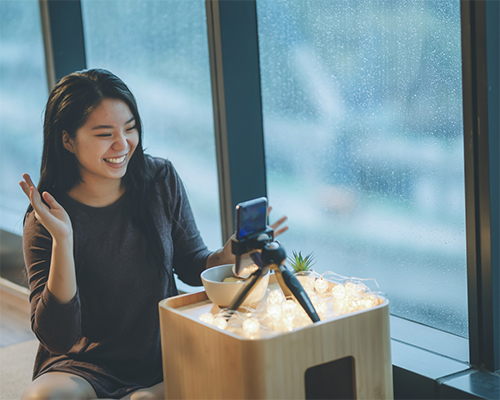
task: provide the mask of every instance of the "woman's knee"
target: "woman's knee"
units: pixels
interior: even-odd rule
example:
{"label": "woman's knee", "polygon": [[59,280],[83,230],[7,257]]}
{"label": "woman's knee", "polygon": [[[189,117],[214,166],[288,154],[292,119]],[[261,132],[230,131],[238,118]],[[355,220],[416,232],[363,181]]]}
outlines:
{"label": "woman's knee", "polygon": [[78,376],[72,374],[59,372],[50,372],[40,376],[30,383],[23,393],[21,400],[65,400],[69,399],[76,400],[85,400],[94,399],[97,397],[95,392],[91,385],[84,379]]}
{"label": "woman's knee", "polygon": [[147,388],[137,390],[133,392],[121,399],[122,400],[164,400],[164,386],[163,382],[160,383],[155,385]]}

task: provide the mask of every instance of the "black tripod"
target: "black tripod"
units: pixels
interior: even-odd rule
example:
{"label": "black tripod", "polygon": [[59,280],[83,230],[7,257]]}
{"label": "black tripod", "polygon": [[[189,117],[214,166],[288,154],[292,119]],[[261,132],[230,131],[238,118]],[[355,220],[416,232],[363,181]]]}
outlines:
{"label": "black tripod", "polygon": [[265,231],[257,234],[251,237],[240,240],[233,240],[232,245],[232,251],[236,258],[235,274],[240,277],[241,271],[241,257],[248,252],[255,265],[254,269],[246,280],[244,285],[240,291],[228,307],[228,311],[236,311],[253,289],[267,272],[270,269],[275,272],[278,282],[286,298],[289,299],[295,298],[306,312],[313,322],[321,321],[315,309],[303,287],[293,273],[286,268],[283,264],[286,258],[286,252],[282,245],[277,241],[273,241],[273,230],[268,226]]}

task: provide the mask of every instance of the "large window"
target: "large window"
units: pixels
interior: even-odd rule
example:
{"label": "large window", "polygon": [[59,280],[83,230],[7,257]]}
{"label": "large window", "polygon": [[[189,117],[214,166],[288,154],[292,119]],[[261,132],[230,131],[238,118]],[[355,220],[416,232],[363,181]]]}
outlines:
{"label": "large window", "polygon": [[[50,83],[77,69],[99,67],[110,69],[125,80],[136,95],[143,118],[147,152],[172,159],[185,182],[202,235],[211,249],[221,245],[221,221],[226,239],[232,234],[234,203],[267,193],[276,217],[287,213],[291,230],[280,238],[288,251],[315,252],[317,272],[332,271],[348,276],[376,279],[391,301],[393,337],[393,358],[396,387],[408,389],[402,398],[412,397],[426,383],[427,398],[453,396],[439,387],[460,388],[461,381],[488,376],[467,365],[490,371],[499,370],[498,279],[498,112],[498,2],[477,0],[243,0],[75,0],[0,0],[0,231],[20,233],[27,201],[16,183],[24,170],[38,180],[42,135],[43,109],[47,96],[44,66]],[[45,65],[41,24],[46,38]],[[426,338],[438,344],[429,347]]]}
{"label": "large window", "polygon": [[124,80],[136,96],[144,125],[144,144],[146,153],[167,158],[173,162],[185,184],[199,228],[208,247],[214,249],[221,245],[221,235],[211,93],[206,22],[204,1],[143,1],[137,0],[115,1],[83,0],[82,7],[87,68],[106,68]]}
{"label": "large window", "polygon": [[47,97],[47,88],[43,44],[38,1],[34,0],[24,1],[1,1],[0,2],[0,186],[0,229],[21,235],[23,215],[29,202],[17,183],[22,179],[22,173],[28,172],[37,183],[39,175],[43,136],[42,125],[44,107]]}
{"label": "large window", "polygon": [[460,1],[399,1],[258,0],[257,4],[268,193],[274,207],[289,215],[291,230],[283,240],[289,251],[314,252],[317,262],[315,269],[319,272],[331,271],[347,276],[376,279],[391,301],[390,313],[462,336],[468,337],[464,181],[460,22]]}

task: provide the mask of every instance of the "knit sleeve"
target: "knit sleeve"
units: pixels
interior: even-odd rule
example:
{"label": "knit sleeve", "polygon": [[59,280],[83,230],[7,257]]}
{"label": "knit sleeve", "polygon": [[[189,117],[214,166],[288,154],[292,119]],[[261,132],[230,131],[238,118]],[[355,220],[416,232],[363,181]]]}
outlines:
{"label": "knit sleeve", "polygon": [[81,334],[81,315],[80,300],[78,292],[69,303],[60,303],[46,287],[50,266],[52,250],[52,238],[48,231],[36,220],[33,211],[27,215],[23,232],[23,249],[28,278],[30,293],[31,317],[31,326],[34,333],[45,348],[50,352],[56,354],[63,354],[68,352],[74,345]]}

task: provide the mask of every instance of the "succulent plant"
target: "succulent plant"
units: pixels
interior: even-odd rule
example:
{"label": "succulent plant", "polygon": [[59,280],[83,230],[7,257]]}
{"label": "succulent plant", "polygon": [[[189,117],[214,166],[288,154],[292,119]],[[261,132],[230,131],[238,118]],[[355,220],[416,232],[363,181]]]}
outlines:
{"label": "succulent plant", "polygon": [[312,252],[304,257],[302,255],[300,251],[298,253],[292,250],[292,256],[288,257],[288,260],[291,266],[294,270],[296,272],[309,271],[315,263],[314,256]]}

